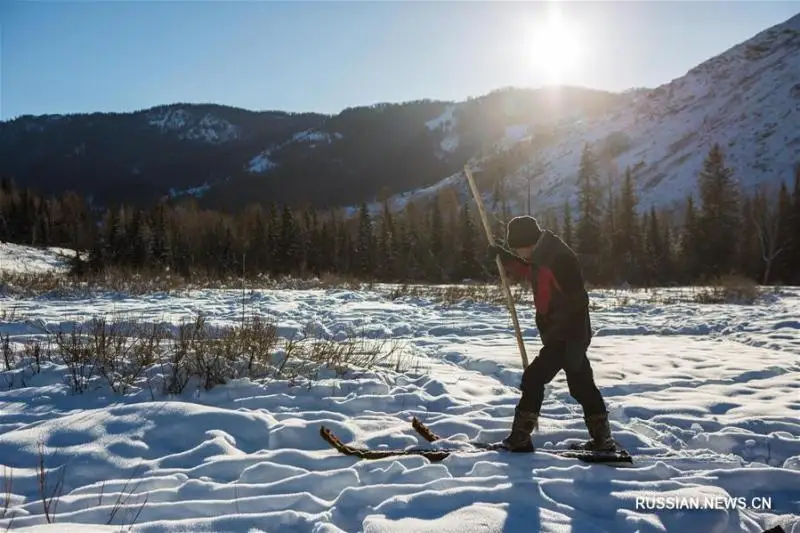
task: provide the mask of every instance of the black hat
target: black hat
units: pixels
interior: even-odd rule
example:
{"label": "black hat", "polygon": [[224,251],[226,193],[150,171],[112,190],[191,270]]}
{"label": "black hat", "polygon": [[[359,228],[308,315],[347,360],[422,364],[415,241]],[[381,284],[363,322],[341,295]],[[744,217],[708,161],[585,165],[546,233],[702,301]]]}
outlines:
{"label": "black hat", "polygon": [[530,216],[519,216],[511,219],[507,225],[507,235],[506,239],[507,243],[510,248],[518,248],[533,245],[537,242],[543,232],[536,219]]}

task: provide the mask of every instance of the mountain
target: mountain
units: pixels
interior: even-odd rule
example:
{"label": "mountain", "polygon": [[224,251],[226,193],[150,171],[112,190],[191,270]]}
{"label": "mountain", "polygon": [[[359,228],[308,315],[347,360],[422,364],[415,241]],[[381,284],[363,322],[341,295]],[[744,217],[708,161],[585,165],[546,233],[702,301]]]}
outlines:
{"label": "mountain", "polygon": [[[347,205],[432,185],[462,167],[470,158],[503,137],[505,129],[529,121],[549,105],[538,91],[509,89],[460,103],[429,101],[374,105],[347,109],[336,115],[257,112],[215,105],[174,104],[132,113],[100,113],[60,116],[25,116],[0,124],[0,172],[36,189],[56,192],[71,189],[93,197],[97,202],[149,202],[164,196],[196,195],[205,206],[235,209],[254,201],[307,202],[318,206]],[[617,95],[584,89],[564,90],[563,105],[546,111],[550,116],[582,110],[589,117],[617,101]]]}
{"label": "mountain", "polygon": [[205,187],[222,183],[234,178],[243,161],[266,145],[281,142],[299,130],[318,127],[326,118],[317,114],[292,114],[280,112],[254,112],[217,105],[190,105],[174,104],[132,113],[98,113],[69,115],[25,116],[0,124],[0,173],[13,177],[18,182],[42,191],[76,190],[101,202],[145,202],[185,189],[201,192]]}
{"label": "mountain", "polygon": [[[586,144],[600,157],[605,174],[614,184],[628,166],[632,169],[642,206],[656,205],[665,207],[682,200],[695,191],[697,175],[711,146],[718,142],[741,185],[746,191],[761,185],[777,186],[781,181],[789,183],[793,178],[793,167],[800,162],[800,14],[768,29],[693,68],[683,76],[653,89],[637,89],[622,93],[613,105],[600,114],[566,116],[560,121],[538,119],[507,130],[506,140],[484,155],[478,155],[469,162],[477,174],[490,174],[489,183],[502,176],[512,212],[524,210],[529,198],[536,210],[560,209],[565,201],[576,201],[576,184],[581,152]],[[458,172],[433,186],[394,197],[394,206],[436,194],[443,188],[452,188],[465,197],[469,195],[463,172]],[[562,94],[557,88],[549,93],[555,104]],[[520,138],[516,134],[526,127],[526,134]]]}
{"label": "mountain", "polygon": [[319,207],[352,206],[389,197],[398,208],[410,199],[427,198],[450,186],[464,198],[469,197],[461,169],[468,163],[488,188],[502,181],[512,208],[523,209],[529,200],[537,210],[556,208],[574,197],[580,153],[586,143],[600,156],[604,173],[612,178],[631,166],[643,205],[666,205],[691,193],[704,156],[713,143],[719,143],[744,187],[790,179],[792,167],[800,158],[800,16],[794,16],[694,68],[685,75],[654,89],[640,88],[618,93],[571,87],[532,89],[504,89],[460,102],[426,100],[349,108],[335,115],[273,111],[258,112],[211,104],[172,104],[131,113],[24,116],[0,123],[0,174],[43,192],[74,190],[102,204],[119,202],[148,203],[162,197],[194,195],[203,206],[234,210],[252,202],[308,203]]}

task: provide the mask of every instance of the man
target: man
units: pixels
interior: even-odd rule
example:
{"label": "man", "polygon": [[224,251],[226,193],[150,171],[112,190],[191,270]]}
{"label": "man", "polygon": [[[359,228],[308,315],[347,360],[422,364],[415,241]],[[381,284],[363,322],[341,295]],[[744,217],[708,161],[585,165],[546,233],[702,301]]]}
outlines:
{"label": "man", "polygon": [[544,396],[544,389],[563,368],[565,372],[570,395],[582,406],[585,422],[591,439],[580,447],[587,450],[612,450],[617,447],[611,436],[606,405],[594,381],[593,371],[587,356],[592,334],[588,306],[589,302],[579,261],[573,250],[550,230],[542,230],[535,218],[528,216],[518,216],[508,222],[506,241],[510,250],[498,245],[490,246],[489,252],[492,258],[499,254],[509,277],[514,281],[527,281],[533,286],[536,322],[542,344],[540,352],[524,371],[521,384],[521,397],[516,408],[510,434],[503,442],[504,447],[512,451],[534,451],[531,434],[538,426],[538,419]]}

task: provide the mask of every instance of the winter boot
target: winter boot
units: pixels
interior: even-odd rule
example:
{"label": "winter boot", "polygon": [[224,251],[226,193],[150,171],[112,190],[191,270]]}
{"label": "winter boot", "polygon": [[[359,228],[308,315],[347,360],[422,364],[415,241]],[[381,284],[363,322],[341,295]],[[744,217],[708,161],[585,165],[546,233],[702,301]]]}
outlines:
{"label": "winter boot", "polygon": [[510,435],[504,439],[501,443],[504,448],[513,452],[533,452],[534,450],[531,434],[538,425],[538,421],[539,413],[524,411],[516,408]]}
{"label": "winter boot", "polygon": [[612,438],[608,418],[608,413],[600,413],[598,414],[585,416],[584,418],[591,440],[590,440],[579,446],[579,448],[589,451],[614,451],[617,447],[616,443]]}

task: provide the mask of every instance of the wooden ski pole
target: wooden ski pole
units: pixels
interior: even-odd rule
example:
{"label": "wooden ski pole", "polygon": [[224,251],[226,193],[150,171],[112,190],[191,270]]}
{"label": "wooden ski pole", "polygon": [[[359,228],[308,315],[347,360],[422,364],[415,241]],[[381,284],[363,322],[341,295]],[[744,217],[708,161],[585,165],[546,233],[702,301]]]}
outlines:
{"label": "wooden ski pole", "polygon": [[[499,254],[496,258],[496,264],[500,275],[502,287],[506,296],[508,308],[510,312],[514,326],[517,343],[522,361],[523,369],[527,368],[528,364],[528,359],[520,328],[513,298],[511,293],[503,264]],[[465,173],[479,212],[489,245],[495,244],[490,225],[481,196],[476,185],[470,169],[465,165]]]}

